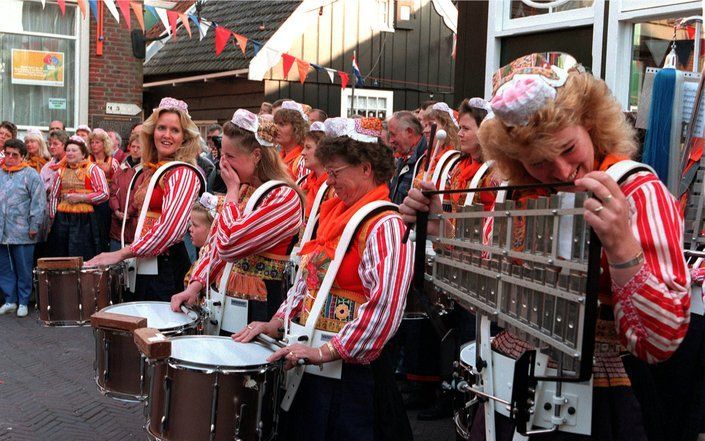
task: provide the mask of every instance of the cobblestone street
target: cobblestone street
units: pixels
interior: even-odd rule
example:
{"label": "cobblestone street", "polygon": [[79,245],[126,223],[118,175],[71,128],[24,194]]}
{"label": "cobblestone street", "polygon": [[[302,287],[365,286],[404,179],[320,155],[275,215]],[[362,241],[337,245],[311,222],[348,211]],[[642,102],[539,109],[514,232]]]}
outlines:
{"label": "cobblestone street", "polygon": [[[97,390],[93,377],[94,346],[91,327],[61,328],[44,328],[37,320],[37,313],[31,309],[30,317],[20,319],[14,316],[0,316],[0,440],[63,441],[92,441],[145,440],[146,435],[142,427],[144,422],[143,405],[123,403],[103,396]],[[409,413],[416,441],[449,441],[455,439],[449,419],[436,422],[417,422],[414,412]]]}

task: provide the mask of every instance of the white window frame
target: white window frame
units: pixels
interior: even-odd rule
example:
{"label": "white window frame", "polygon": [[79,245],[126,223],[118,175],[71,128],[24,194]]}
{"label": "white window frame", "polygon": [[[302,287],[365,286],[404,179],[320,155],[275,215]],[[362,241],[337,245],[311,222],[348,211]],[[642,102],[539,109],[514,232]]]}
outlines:
{"label": "white window frame", "polygon": [[485,88],[485,97],[490,98],[492,91],[492,75],[500,67],[501,53],[501,38],[532,33],[593,25],[592,45],[592,71],[595,76],[600,77],[603,56],[602,51],[602,38],[604,31],[603,17],[606,0],[594,0],[593,6],[590,7],[514,19],[510,19],[511,7],[511,0],[495,0],[489,1],[488,10],[488,27],[486,53]]}
{"label": "white window frame", "polygon": [[624,110],[628,109],[629,99],[629,82],[623,79],[629,78],[631,66],[631,55],[634,24],[649,19],[664,19],[682,16],[699,15],[703,13],[703,3],[699,1],[671,0],[611,0],[615,3],[611,6],[608,19],[607,48],[606,55],[605,80]]}
{"label": "white window frame", "polygon": [[[396,12],[394,0],[370,0],[375,9],[375,14],[376,20],[370,25],[372,30],[382,32],[394,32],[395,14]],[[382,7],[382,2],[387,2],[387,18],[386,22],[383,22],[379,14]],[[364,3],[362,3],[362,4],[364,8]]]}
{"label": "white window frame", "polygon": [[[386,98],[387,102],[386,109],[386,114],[388,118],[393,112],[393,102],[394,96],[393,91],[389,90],[371,89],[359,89],[355,88],[355,97],[362,96],[376,98]],[[348,111],[347,102],[348,98],[352,96],[352,88],[346,88],[341,90],[341,97],[340,116],[347,117],[347,109]]]}
{"label": "white window frame", "polygon": [[[85,83],[88,84],[89,66],[89,46],[90,25],[89,21],[90,17],[83,18],[75,0],[69,0],[68,4],[75,15],[74,24],[75,22],[74,35],[67,35],[37,32],[19,31],[8,29],[1,29],[0,32],[7,34],[22,35],[60,39],[74,41],[76,62],[74,81],[76,82],[74,101],[76,103],[74,107],[74,120],[75,126],[67,126],[66,131],[75,131],[75,127],[88,121],[88,108],[89,94],[88,87],[80,87],[81,79],[85,79]],[[33,126],[22,124],[17,124],[18,131],[26,131],[30,128],[38,128],[39,130],[48,131],[49,126]],[[56,7],[56,4],[49,6]]]}

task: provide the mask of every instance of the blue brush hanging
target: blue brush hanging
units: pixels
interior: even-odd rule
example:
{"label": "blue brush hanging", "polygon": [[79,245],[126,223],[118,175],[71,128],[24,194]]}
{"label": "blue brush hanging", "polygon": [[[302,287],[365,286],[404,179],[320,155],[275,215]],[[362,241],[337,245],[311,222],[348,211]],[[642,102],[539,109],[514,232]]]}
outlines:
{"label": "blue brush hanging", "polygon": [[658,176],[665,184],[668,180],[669,164],[669,156],[672,128],[672,117],[674,105],[674,98],[676,91],[676,68],[663,68],[656,74],[654,79],[647,131],[643,149],[642,162],[651,166],[656,171]]}

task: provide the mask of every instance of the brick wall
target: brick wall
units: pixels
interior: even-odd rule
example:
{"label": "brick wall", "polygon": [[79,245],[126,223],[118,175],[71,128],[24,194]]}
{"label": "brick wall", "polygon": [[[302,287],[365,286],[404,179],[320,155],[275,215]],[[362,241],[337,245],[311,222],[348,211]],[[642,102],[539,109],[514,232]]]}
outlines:
{"label": "brick wall", "polygon": [[[89,94],[88,124],[92,127],[101,127],[107,130],[114,130],[120,132],[125,142],[133,123],[141,119],[141,115],[135,117],[112,115],[106,115],[106,102],[132,103],[142,107],[142,86],[143,82],[142,67],[142,60],[135,58],[132,53],[131,35],[122,16],[119,25],[113,18],[108,9],[104,7],[103,28],[104,40],[102,56],[96,55],[96,22],[91,16],[90,25]],[[133,29],[139,25],[133,11],[131,11],[131,22]]]}

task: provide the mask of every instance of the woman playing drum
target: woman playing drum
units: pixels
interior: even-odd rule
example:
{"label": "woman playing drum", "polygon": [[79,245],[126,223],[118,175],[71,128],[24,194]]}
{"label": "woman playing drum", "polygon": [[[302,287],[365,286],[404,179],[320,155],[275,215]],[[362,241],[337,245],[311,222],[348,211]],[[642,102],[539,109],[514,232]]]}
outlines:
{"label": "woman playing drum", "polygon": [[[228,261],[233,264],[226,286],[226,294],[230,297],[246,301],[246,310],[236,309],[238,316],[233,319],[247,324],[250,320],[263,320],[275,314],[283,298],[282,286],[284,268],[302,223],[303,213],[302,200],[272,144],[263,138],[257,115],[243,109],[237,109],[231,121],[224,125],[220,163],[222,176],[228,190],[222,210],[216,221],[211,238],[211,252],[200,259],[185,291],[174,297],[171,308],[177,309],[182,302],[195,303],[201,290],[207,286],[207,280],[216,281]],[[257,189],[264,185],[270,185],[279,182],[268,189],[249,213],[245,213],[241,192],[246,188]],[[229,307],[231,302],[226,302],[224,315],[230,317]],[[241,325],[236,329],[223,329],[229,332],[240,330]]]}
{"label": "woman playing drum", "polygon": [[[625,176],[619,184],[605,172],[611,167],[630,157],[636,150],[634,131],[626,122],[619,105],[603,82],[589,74],[576,71],[567,72],[555,66],[550,66],[541,55],[535,54],[517,60],[497,72],[493,79],[495,94],[491,104],[496,117],[484,121],[480,127],[479,136],[485,158],[494,160],[499,171],[513,183],[575,181],[576,188],[592,192],[593,196],[585,201],[585,218],[602,242],[603,250],[598,313],[593,385],[592,437],[557,433],[540,439],[646,440],[643,420],[621,357],[625,350],[649,364],[667,359],[679,346],[687,330],[690,299],[688,291],[689,279],[681,245],[682,225],[675,200],[655,175],[647,171],[639,171]],[[515,359],[531,346],[506,331],[494,338],[493,349]],[[402,208],[406,221],[414,221],[416,210],[441,211],[438,199],[429,200],[416,191],[410,194]],[[509,419],[496,415],[498,439],[511,439],[513,429]],[[470,439],[484,439],[483,412],[477,412]],[[519,201],[538,196],[524,193]]]}
{"label": "woman playing drum", "polygon": [[[374,214],[360,223],[329,292],[322,293],[327,306],[315,321],[314,342],[317,334],[332,337],[328,343],[309,345],[296,343],[277,351],[269,360],[286,359],[285,368],[290,369],[301,359],[324,366],[321,373],[329,366],[342,365],[336,378],[305,372],[280,432],[291,440],[370,440],[374,438],[375,426],[386,425],[388,430],[396,430],[395,439],[404,439],[408,432],[408,423],[402,409],[401,428],[394,425],[396,407],[383,408],[375,401],[375,397],[383,396],[390,401],[396,392],[390,363],[386,377],[376,366],[388,340],[393,336],[400,324],[412,274],[413,248],[401,241],[404,230],[401,216],[385,207],[383,212]],[[317,150],[316,156],[328,172],[328,184],[334,188],[337,196],[323,203],[316,239],[304,244],[302,251],[302,271],[284,304],[269,322],[253,322],[232,337],[237,341],[246,342],[263,333],[273,337],[281,337],[280,330],[287,316],[293,318],[291,326],[305,324],[317,298],[321,285],[346,226],[361,208],[372,202],[389,200],[387,182],[394,171],[392,152],[389,148],[381,146],[368,130],[353,125],[360,120],[333,118],[325,121],[329,136]],[[318,372],[318,367],[312,367],[312,372]],[[386,419],[377,417],[384,413]]]}
{"label": "woman playing drum", "polygon": [[[115,252],[103,253],[85,264],[89,266],[111,265],[133,257],[138,257],[138,271],[135,296],[137,300],[152,300],[169,301],[173,294],[182,290],[184,277],[190,266],[188,255],[182,240],[187,229],[190,209],[201,188],[201,180],[195,166],[195,160],[200,148],[198,128],[189,117],[187,103],[171,98],[165,98],[144,123],[141,134],[143,174],[136,179],[134,202],[143,220],[133,243]],[[163,166],[165,171],[152,190],[148,204],[143,203],[150,188],[151,177]],[[143,263],[147,266],[145,258],[155,258],[151,271],[138,272]],[[169,164],[174,161],[179,161],[186,164]]]}

